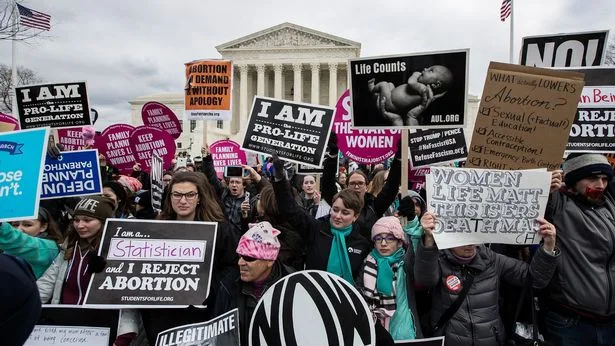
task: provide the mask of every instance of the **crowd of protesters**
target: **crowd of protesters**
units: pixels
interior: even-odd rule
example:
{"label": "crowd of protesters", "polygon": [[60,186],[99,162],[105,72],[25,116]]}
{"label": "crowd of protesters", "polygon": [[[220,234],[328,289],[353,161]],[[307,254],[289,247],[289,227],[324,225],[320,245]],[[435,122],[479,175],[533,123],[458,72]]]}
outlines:
{"label": "crowd of protesters", "polygon": [[[536,220],[542,244],[524,248],[479,244],[439,250],[433,236],[438,216],[429,211],[424,191],[401,191],[401,147],[390,161],[371,169],[338,164],[337,140],[333,134],[327,146],[322,177],[295,174],[276,154],[266,163],[256,167],[244,166],[245,176],[218,179],[208,147],[202,148],[202,156],[181,167],[168,167],[163,176],[164,190],[161,212],[152,209],[149,176],[136,164],[130,177],[120,174],[101,159],[104,185],[102,196],[48,200],[41,204],[37,219],[0,223],[1,274],[6,291],[13,290],[21,297],[31,292],[35,278],[42,304],[82,304],[91,275],[104,269],[105,261],[97,255],[106,218],[126,218],[216,222],[218,227],[210,292],[203,292],[203,308],[122,310],[115,346],[155,344],[157,333],[176,326],[205,321],[238,307],[241,342],[247,346],[248,323],[259,299],[270,286],[290,273],[305,269],[323,270],[342,277],[362,292],[376,323],[377,345],[393,345],[394,341],[445,335],[446,346],[492,346],[509,344],[524,313],[507,314],[505,306],[529,306],[539,301],[538,326],[546,345],[615,345],[615,188],[612,168],[603,154],[570,154],[560,169],[552,172],[551,191],[545,217]],[[16,316],[36,321],[37,309],[29,299],[26,306],[2,301],[0,329],[12,328],[27,336],[31,327],[16,322]],[[525,292],[528,284],[536,300],[503,293],[506,286]],[[14,267],[19,268],[19,274],[5,274]],[[50,155],[62,155],[52,147]]]}

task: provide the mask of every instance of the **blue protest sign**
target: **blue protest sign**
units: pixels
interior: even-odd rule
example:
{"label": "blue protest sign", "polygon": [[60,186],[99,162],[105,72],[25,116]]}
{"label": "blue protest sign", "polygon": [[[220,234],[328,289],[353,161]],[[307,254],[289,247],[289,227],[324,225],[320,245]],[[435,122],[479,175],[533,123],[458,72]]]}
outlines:
{"label": "blue protest sign", "polygon": [[98,160],[98,151],[98,149],[64,152],[57,158],[46,157],[42,182],[42,188],[41,199],[46,199],[64,197],[72,197],[97,194],[102,194],[102,188],[100,172]]}
{"label": "blue protest sign", "polygon": [[37,129],[0,133],[0,221],[8,221],[24,219],[35,219],[38,215],[39,199],[44,159],[47,149],[48,128],[37,128]]}

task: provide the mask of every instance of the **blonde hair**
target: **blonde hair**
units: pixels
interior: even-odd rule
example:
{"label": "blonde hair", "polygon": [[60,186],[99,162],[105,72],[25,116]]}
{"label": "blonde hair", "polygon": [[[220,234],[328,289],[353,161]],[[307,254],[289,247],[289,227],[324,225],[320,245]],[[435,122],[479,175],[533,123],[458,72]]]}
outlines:
{"label": "blonde hair", "polygon": [[383,170],[375,174],[375,175],[370,182],[368,188],[367,192],[373,195],[373,196],[377,196],[382,190],[384,186],[385,182],[385,175],[389,173],[387,172],[389,171]]}

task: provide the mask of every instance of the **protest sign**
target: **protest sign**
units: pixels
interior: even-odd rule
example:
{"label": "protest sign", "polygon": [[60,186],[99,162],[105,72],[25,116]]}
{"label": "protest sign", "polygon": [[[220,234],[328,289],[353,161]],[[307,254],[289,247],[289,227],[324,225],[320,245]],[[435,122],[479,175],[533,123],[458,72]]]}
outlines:
{"label": "protest sign", "polygon": [[0,133],[0,207],[0,220],[4,222],[23,219],[36,219],[38,215],[39,202],[45,157],[47,149],[49,132],[48,128],[34,129]]}
{"label": "protest sign", "polygon": [[355,287],[337,275],[322,271],[306,270],[290,274],[277,282],[267,290],[256,306],[250,322],[247,345],[254,346],[295,345],[300,346],[323,345],[375,345],[375,330],[371,312],[361,294]]}
{"label": "protest sign", "polygon": [[64,145],[64,150],[69,151],[74,151],[81,150],[85,149],[86,145],[85,140],[83,136],[83,127],[78,127],[80,128],[60,129],[57,130],[58,138],[58,143]]}
{"label": "protest sign", "polygon": [[395,345],[400,346],[444,346],[444,343],[445,339],[442,335],[441,337],[435,337],[422,339],[410,340],[395,341]]}
{"label": "protest sign", "polygon": [[239,319],[239,314],[238,309],[233,309],[209,321],[205,322],[186,325],[166,330],[158,334],[155,346],[173,346],[177,345],[208,346],[213,345],[236,346],[240,346]]}
{"label": "protest sign", "polygon": [[429,172],[429,167],[421,167],[423,168],[410,169],[408,175],[409,189],[417,191],[425,187],[425,177]]}
{"label": "protest sign", "polygon": [[14,88],[17,101],[17,107],[21,129],[25,129],[42,127],[61,128],[74,127],[88,125],[92,123],[85,81],[64,83],[44,84],[23,86]]}
{"label": "protest sign", "polygon": [[334,108],[328,107],[255,96],[252,108],[251,115],[243,140],[242,149],[255,152],[269,154],[276,152],[281,159],[316,167],[321,165],[325,149],[330,133],[333,122]]}
{"label": "protest sign", "polygon": [[179,138],[182,132],[181,124],[177,117],[172,110],[163,104],[158,102],[151,101],[144,104],[141,111],[142,118],[144,125],[158,128],[167,132],[175,139]]}
{"label": "protest sign", "polygon": [[98,156],[98,150],[87,150],[67,152],[62,152],[61,156],[57,158],[53,158],[48,156],[46,158],[42,180],[42,188],[41,199],[47,199],[63,197],[73,197],[97,194],[102,194],[102,186]]}
{"label": "protest sign", "polygon": [[541,67],[566,67],[601,66],[607,51],[608,35],[609,31],[603,31],[576,33],[525,37],[522,40],[522,46],[520,64],[523,65]]}
{"label": "protest sign", "polygon": [[598,153],[615,152],[615,68],[609,67],[592,67],[594,68],[574,69],[566,69],[566,71],[573,71],[585,74],[585,84],[579,101],[576,115],[571,130],[566,149],[569,152],[594,152]]}
{"label": "protest sign", "polygon": [[314,168],[314,167],[298,164],[297,167],[297,174],[314,175],[322,175],[323,173],[323,167]]}
{"label": "protest sign", "polygon": [[383,161],[394,155],[397,147],[397,143],[401,140],[401,131],[394,129],[389,130],[377,129],[351,129],[351,122],[350,103],[351,99],[349,89],[337,101],[334,121],[333,130],[337,137],[337,144],[340,151],[343,155],[358,163],[369,164],[378,163]]}
{"label": "protest sign", "polygon": [[559,169],[584,83],[582,74],[574,72],[565,72],[539,68],[491,62],[487,74],[486,81],[479,108],[466,163],[466,167],[514,170],[515,169],[545,168],[552,170]]}
{"label": "protest sign", "polygon": [[544,216],[551,183],[551,173],[543,170],[511,171],[441,167],[432,166],[426,178],[426,188],[428,209],[433,211],[437,216],[434,237],[439,249],[443,249],[472,244],[491,243],[514,244],[537,244],[541,240],[537,233],[538,225],[534,219]]}
{"label": "protest sign", "polygon": [[151,191],[151,195],[152,207],[156,210],[160,210],[161,208],[164,189],[163,179],[164,171],[163,165],[164,165],[162,158],[155,154],[152,155],[151,171],[150,175]]}
{"label": "protest sign", "polygon": [[245,165],[247,162],[246,153],[241,149],[239,144],[231,140],[220,140],[211,144],[210,151],[213,162],[214,168],[219,179],[224,177],[224,168],[227,166],[238,166]]}
{"label": "protest sign", "polygon": [[189,305],[202,305],[209,292],[212,270],[216,235],[217,223],[201,222],[123,219],[107,219],[98,255],[106,257],[107,265],[104,272],[93,274],[84,300],[86,305],[97,306],[117,306],[138,308],[159,307],[185,307]]}
{"label": "protest sign", "polygon": [[176,144],[172,136],[167,132],[158,128],[147,126],[141,126],[134,128],[130,134],[130,140],[131,150],[136,156],[136,162],[140,164],[143,170],[149,172],[151,163],[152,155],[155,154],[159,156],[163,159],[163,162],[171,162],[175,156],[176,150]]}
{"label": "protest sign", "polygon": [[455,51],[435,52],[353,59],[349,61],[349,71],[352,114],[352,123],[355,128],[429,127],[434,128],[459,127],[465,125],[466,115],[469,56],[469,49]]}
{"label": "protest sign", "polygon": [[185,114],[188,120],[231,120],[232,116],[232,102],[231,98],[232,94],[233,66],[231,61],[227,60],[200,60],[191,62],[185,64],[186,79],[185,94]]}
{"label": "protest sign", "polygon": [[410,157],[410,164],[413,168],[432,165],[439,163],[450,162],[465,159],[467,155],[467,147],[463,130],[461,127],[456,129],[448,129],[418,130],[410,135],[409,141]]}
{"label": "protest sign", "polygon": [[131,145],[131,134],[134,128],[133,126],[125,124],[115,124],[106,128],[101,134],[102,135],[96,137],[95,146],[104,156],[107,160],[108,164],[116,168],[123,174],[131,174],[133,165],[137,161]]}
{"label": "protest sign", "polygon": [[95,310],[87,309],[80,305],[66,305],[43,305],[40,318],[24,346],[45,346],[52,345],[75,346],[112,346],[116,338],[119,320],[121,312],[117,310],[103,310],[99,309]]}
{"label": "protest sign", "polygon": [[18,120],[11,116],[12,115],[1,113],[0,111],[0,133],[4,132],[8,132],[16,130],[19,130],[19,124]]}

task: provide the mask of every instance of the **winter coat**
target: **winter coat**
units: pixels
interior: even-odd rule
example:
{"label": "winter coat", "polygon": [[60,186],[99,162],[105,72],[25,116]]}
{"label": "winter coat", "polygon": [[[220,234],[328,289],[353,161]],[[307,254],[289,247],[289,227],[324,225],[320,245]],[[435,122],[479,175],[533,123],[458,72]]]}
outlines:
{"label": "winter coat", "polygon": [[55,241],[39,237],[33,237],[13,227],[7,221],[0,224],[0,250],[7,254],[21,258],[28,262],[31,266],[37,279],[41,277],[45,271],[52,263],[59,252],[59,246]]}
{"label": "winter coat", "polygon": [[498,254],[483,245],[478,246],[475,258],[467,265],[460,265],[450,250],[438,251],[437,247],[425,248],[421,242],[418,247],[414,269],[416,282],[433,288],[432,293],[431,327],[435,325],[443,314],[456,299],[466,280],[468,272],[473,272],[474,281],[459,309],[435,334],[439,336],[445,335],[445,346],[503,346],[506,336],[500,316],[498,303],[500,280],[519,286],[523,286],[529,269],[533,279],[533,287],[540,289],[546,287],[552,277],[560,256],[547,254],[541,247],[536,253],[530,264]]}

